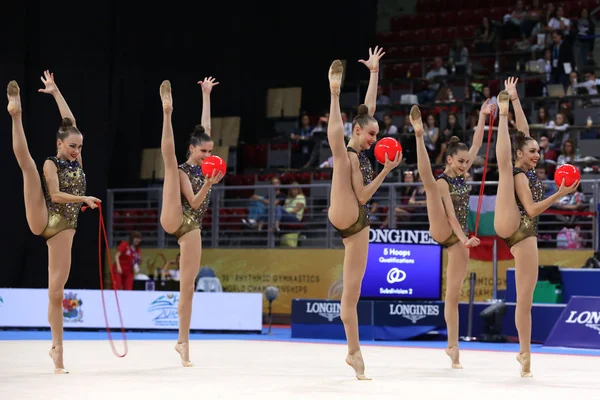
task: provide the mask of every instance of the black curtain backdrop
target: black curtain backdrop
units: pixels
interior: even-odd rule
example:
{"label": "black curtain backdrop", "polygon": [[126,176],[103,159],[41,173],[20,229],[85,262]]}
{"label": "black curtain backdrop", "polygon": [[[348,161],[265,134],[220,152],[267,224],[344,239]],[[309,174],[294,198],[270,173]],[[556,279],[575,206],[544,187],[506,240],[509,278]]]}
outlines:
{"label": "black curtain backdrop", "polygon": [[[54,154],[56,131],[60,124],[60,116],[52,96],[36,92],[42,85],[39,78],[45,69],[51,70],[61,91],[71,108],[84,135],[83,161],[88,181],[88,194],[105,200],[107,188],[139,187],[141,149],[160,146],[162,116],[158,92],[161,81],[168,78],[173,84],[174,108],[173,120],[179,159],[183,160],[189,134],[200,121],[202,96],[197,81],[211,74],[222,83],[212,91],[212,116],[241,116],[241,139],[251,143],[267,133],[268,124],[265,118],[267,88],[300,85],[303,89],[303,109],[317,113],[329,108],[327,70],[334,58],[348,59],[347,82],[368,78],[368,71],[356,60],[368,57],[368,47],[375,45],[376,1],[253,1],[187,2],[177,1],[133,4],[113,0],[92,3],[71,1],[51,2],[24,0],[3,4],[3,41],[0,62],[0,84],[4,86],[14,78],[21,87],[24,125],[31,153],[40,170],[45,158]],[[1,287],[47,288],[47,249],[44,241],[30,233],[25,217],[22,176],[12,150],[10,117],[4,110],[0,115],[2,138],[0,158],[4,189],[1,199],[3,218]],[[97,245],[98,213],[89,211],[81,214],[72,252],[72,267],[67,288],[99,288]]]}

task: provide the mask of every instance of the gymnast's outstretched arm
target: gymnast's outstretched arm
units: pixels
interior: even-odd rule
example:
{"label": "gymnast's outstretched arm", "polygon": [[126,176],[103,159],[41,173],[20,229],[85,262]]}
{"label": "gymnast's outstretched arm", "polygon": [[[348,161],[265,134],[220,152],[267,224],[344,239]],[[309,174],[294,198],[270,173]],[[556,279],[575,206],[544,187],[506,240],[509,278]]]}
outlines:
{"label": "gymnast's outstretched arm", "polygon": [[202,87],[203,99],[201,122],[202,127],[205,129],[205,133],[211,136],[211,119],[210,96],[213,86],[219,85],[219,82],[215,82],[215,77],[214,79],[212,76],[198,82]]}
{"label": "gymnast's outstretched arm", "polygon": [[369,68],[370,72],[370,76],[369,83],[366,95],[364,104],[368,106],[370,116],[374,115],[376,108],[377,89],[378,85],[379,61],[384,54],[383,49],[376,46],[374,53],[369,47],[369,59],[365,61],[362,59],[358,61],[362,63]]}

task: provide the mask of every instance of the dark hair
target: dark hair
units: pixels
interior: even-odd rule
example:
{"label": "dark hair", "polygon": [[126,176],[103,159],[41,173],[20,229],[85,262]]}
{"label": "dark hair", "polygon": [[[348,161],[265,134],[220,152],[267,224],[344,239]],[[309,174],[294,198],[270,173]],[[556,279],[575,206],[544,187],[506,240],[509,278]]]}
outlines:
{"label": "dark hair", "polygon": [[137,238],[141,239],[142,237],[141,233],[137,231],[132,231],[129,238],[129,244],[132,245],[135,238]]}
{"label": "dark hair", "polygon": [[467,151],[469,150],[466,144],[459,141],[461,140],[456,136],[452,136],[449,140],[447,146],[446,152],[447,156],[453,156],[459,151]]}
{"label": "dark hair", "polygon": [[531,137],[526,135],[522,131],[518,131],[515,137],[514,146],[514,154],[516,158],[516,155],[518,150],[522,150],[526,145],[528,141],[530,141],[535,140]]}
{"label": "dark hair", "polygon": [[[200,125],[196,125],[195,129],[190,136],[189,145],[196,147],[201,145],[204,143],[213,141],[212,137],[206,133],[204,127]],[[187,156],[188,158],[191,154],[188,149]]]}
{"label": "dark hair", "polygon": [[191,135],[189,144],[194,146],[195,147],[200,145],[203,143],[208,142],[212,142],[213,140],[210,135],[208,135],[205,131],[204,127],[200,126],[202,125],[197,125]]}
{"label": "dark hair", "polygon": [[57,139],[61,140],[61,141],[66,139],[70,134],[77,134],[81,135],[81,132],[74,125],[74,124],[73,120],[67,117],[63,119],[61,125],[57,133]]}
{"label": "dark hair", "polygon": [[365,127],[371,122],[377,122],[375,118],[369,115],[369,110],[367,105],[362,104],[358,106],[357,114],[353,120],[352,127],[353,131],[357,123],[361,128]]}

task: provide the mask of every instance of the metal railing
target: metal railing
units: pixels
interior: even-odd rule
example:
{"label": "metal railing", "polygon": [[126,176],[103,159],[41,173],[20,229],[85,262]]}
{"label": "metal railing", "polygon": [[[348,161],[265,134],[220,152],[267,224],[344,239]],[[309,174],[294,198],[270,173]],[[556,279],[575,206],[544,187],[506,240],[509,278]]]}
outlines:
{"label": "metal railing", "polygon": [[[281,223],[280,230],[274,229],[276,218],[275,193],[276,187],[271,185],[237,186],[216,185],[212,192],[211,205],[204,217],[202,235],[203,247],[264,248],[291,247],[300,246],[306,248],[338,248],[342,246],[341,238],[328,221],[327,214],[331,182],[299,185],[281,185],[278,189],[301,188],[306,198],[306,206],[301,223]],[[107,200],[107,229],[110,245],[115,246],[133,231],[140,231],[144,239],[144,245],[154,247],[178,247],[175,237],[164,232],[159,221],[162,198],[162,187],[138,189],[109,189]],[[556,247],[558,232],[565,227],[577,227],[582,248],[598,249],[598,204],[600,200],[600,179],[584,179],[581,184],[586,200],[574,213],[562,214],[559,206],[554,206],[540,217],[539,229],[540,247]],[[427,230],[429,226],[425,204],[414,204],[405,193],[411,188],[420,187],[421,183],[385,182],[371,200],[373,207],[371,226],[417,230]],[[263,226],[261,230],[243,221],[249,218],[252,202],[249,198],[255,193],[271,200],[260,216]],[[472,195],[478,196],[480,182],[470,182]],[[497,182],[486,182],[486,186],[497,186]],[[347,207],[356,207],[354,203]]]}

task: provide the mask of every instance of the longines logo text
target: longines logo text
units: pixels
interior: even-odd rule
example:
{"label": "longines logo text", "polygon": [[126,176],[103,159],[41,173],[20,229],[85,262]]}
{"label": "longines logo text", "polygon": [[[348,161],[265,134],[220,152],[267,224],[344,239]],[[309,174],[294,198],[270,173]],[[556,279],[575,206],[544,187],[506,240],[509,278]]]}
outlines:
{"label": "longines logo text", "polygon": [[398,243],[407,244],[438,244],[431,237],[428,231],[405,230],[391,229],[370,229],[369,236],[369,243],[389,243],[394,244]]}
{"label": "longines logo text", "polygon": [[340,303],[318,302],[306,302],[306,314],[317,314],[327,319],[331,322],[336,318],[340,317]]}
{"label": "longines logo text", "polygon": [[439,309],[439,305],[429,305],[407,304],[390,304],[390,315],[399,315],[413,322],[414,324],[421,319],[425,318],[428,316],[438,316],[440,313]]}
{"label": "longines logo text", "polygon": [[600,311],[584,311],[580,313],[577,311],[571,311],[569,316],[565,322],[571,324],[578,324],[583,325],[591,329],[598,331],[598,334],[600,334]]}

